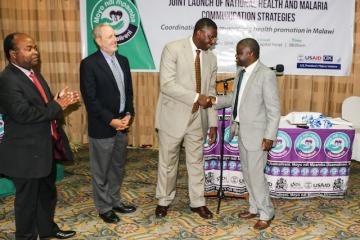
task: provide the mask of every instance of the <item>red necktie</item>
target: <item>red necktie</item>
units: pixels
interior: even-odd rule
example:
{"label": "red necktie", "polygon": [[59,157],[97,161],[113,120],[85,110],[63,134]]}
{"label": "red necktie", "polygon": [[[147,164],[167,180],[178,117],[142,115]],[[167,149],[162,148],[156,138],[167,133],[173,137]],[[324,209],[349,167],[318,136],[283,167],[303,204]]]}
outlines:
{"label": "red necktie", "polygon": [[[198,48],[196,51],[195,64],[195,68],[196,86],[196,92],[200,94],[201,90],[201,73],[200,56],[200,51]],[[198,102],[196,102],[193,104],[192,113],[194,113],[199,110],[199,106]]]}
{"label": "red necktie", "polygon": [[[42,97],[44,102],[47,103],[48,103],[48,98],[44,90],[39,81],[33,72],[31,72],[29,76],[32,80],[34,84],[40,93]],[[57,125],[55,120],[51,121],[51,132],[54,139],[56,140],[60,137],[59,136],[57,129]]]}

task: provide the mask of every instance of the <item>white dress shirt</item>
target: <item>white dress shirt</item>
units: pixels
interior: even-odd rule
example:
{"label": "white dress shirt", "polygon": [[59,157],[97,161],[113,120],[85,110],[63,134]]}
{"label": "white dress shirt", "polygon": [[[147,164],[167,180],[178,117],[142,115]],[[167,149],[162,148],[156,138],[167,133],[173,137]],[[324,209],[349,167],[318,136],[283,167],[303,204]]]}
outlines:
{"label": "white dress shirt", "polygon": [[259,60],[256,61],[245,68],[245,71],[241,84],[238,97],[238,101],[237,106],[233,106],[236,107],[237,107],[237,113],[238,113],[235,119],[233,119],[237,122],[239,122],[239,115],[240,105],[244,90],[248,81],[248,80],[252,73],[255,67]]}
{"label": "white dress shirt", "polygon": [[30,76],[31,73],[33,73],[33,70],[28,70],[13,63],[10,64],[12,64],[20,70],[33,82],[32,78]]}

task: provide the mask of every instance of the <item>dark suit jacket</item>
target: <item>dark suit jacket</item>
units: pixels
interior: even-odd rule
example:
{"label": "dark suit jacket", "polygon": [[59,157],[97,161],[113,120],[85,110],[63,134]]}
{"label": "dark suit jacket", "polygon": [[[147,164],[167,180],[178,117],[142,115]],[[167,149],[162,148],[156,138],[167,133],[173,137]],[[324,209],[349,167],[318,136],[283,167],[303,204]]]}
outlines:
{"label": "dark suit jacket", "polygon": [[120,102],[120,93],[111,69],[101,51],[100,50],[82,60],[80,67],[80,88],[88,114],[88,133],[90,137],[99,139],[112,137],[116,135],[116,130],[109,125],[112,119],[122,117],[126,113],[134,114],[133,99],[132,82],[129,64],[127,58],[116,53],[117,59],[124,73],[124,81],[126,98],[125,109],[123,113],[119,114]]}
{"label": "dark suit jacket", "polygon": [[[53,165],[53,142],[51,134],[51,120],[58,120],[60,123],[63,119],[63,112],[59,104],[52,100],[53,96],[45,80],[39,73],[35,73],[49,99],[49,103],[45,104],[37,88],[25,74],[13,64],[9,64],[0,75],[0,108],[4,116],[4,126],[5,130],[4,137],[0,145],[0,172],[10,177],[25,178],[39,178],[49,176]],[[66,156],[69,160],[72,156],[67,137],[60,126],[58,130],[62,138]]]}

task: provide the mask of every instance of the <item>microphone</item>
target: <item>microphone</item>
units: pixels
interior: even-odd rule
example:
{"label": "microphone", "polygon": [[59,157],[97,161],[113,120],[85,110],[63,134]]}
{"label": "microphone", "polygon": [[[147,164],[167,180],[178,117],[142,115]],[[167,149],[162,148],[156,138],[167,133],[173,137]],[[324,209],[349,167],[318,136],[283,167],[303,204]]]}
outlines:
{"label": "microphone", "polygon": [[222,82],[226,83],[227,82],[235,79],[235,77],[230,77],[232,78],[228,78],[221,80],[217,80],[216,83],[221,83]]}
{"label": "microphone", "polygon": [[284,71],[284,65],[280,64],[278,64],[274,67],[271,67],[269,68],[275,72],[277,76],[282,76]]}

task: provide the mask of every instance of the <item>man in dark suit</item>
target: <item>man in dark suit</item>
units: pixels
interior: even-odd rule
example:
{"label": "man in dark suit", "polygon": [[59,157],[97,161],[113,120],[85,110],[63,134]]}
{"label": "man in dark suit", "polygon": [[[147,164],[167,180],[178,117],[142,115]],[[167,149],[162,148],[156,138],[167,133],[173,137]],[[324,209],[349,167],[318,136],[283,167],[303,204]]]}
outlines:
{"label": "man in dark suit", "polygon": [[117,40],[113,29],[109,25],[101,24],[95,27],[93,31],[93,37],[100,50],[82,60],[80,67],[80,88],[86,107],[88,114],[88,125],[90,160],[90,166],[92,177],[93,194],[95,205],[101,218],[107,223],[117,223],[120,219],[114,212],[125,213],[130,213],[135,211],[136,207],[122,202],[120,198],[120,188],[124,174],[124,170],[126,159],[126,152],[127,140],[126,129],[130,126],[130,121],[134,113],[133,101],[132,82],[129,64],[127,58],[117,53]]}
{"label": "man in dark suit", "polygon": [[59,123],[63,118],[63,111],[70,105],[79,101],[79,95],[74,92],[70,92],[64,89],[54,98],[45,80],[40,73],[33,71],[39,62],[39,54],[34,40],[29,36],[23,33],[13,33],[4,38],[4,51],[10,63],[6,67],[0,76],[0,108],[4,118],[5,133],[0,148],[0,173],[4,174],[12,179],[16,189],[15,201],[14,205],[15,211],[16,239],[37,239],[38,235],[41,239],[50,238],[66,239],[75,235],[75,231],[61,231],[54,221],[54,215],[56,203],[56,191],[55,180],[56,176],[54,156],[54,150],[55,142],[61,142],[63,146],[60,150],[64,158],[72,159],[72,155],[67,138]]}

